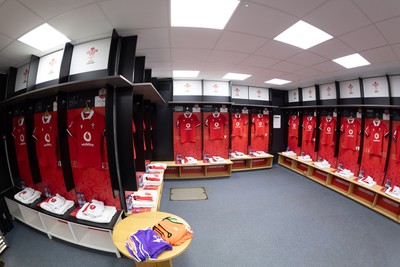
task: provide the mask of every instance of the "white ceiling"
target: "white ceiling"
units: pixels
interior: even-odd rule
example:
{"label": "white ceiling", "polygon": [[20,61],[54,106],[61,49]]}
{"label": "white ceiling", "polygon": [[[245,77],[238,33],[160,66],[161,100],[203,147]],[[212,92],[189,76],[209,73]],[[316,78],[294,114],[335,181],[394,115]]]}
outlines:
{"label": "white ceiling", "polygon": [[[138,35],[138,42],[136,56],[146,56],[146,68],[152,69],[152,76],[160,78],[171,77],[173,69],[201,70],[198,79],[219,80],[228,72],[251,74],[250,78],[241,82],[232,81],[237,84],[288,89],[363,77],[400,73],[400,0],[250,0],[241,2],[224,30],[218,30],[170,27],[170,0],[0,0],[0,72],[6,73],[10,67],[18,67],[28,62],[32,54],[42,56],[53,51],[41,52],[19,42],[17,38],[39,25],[46,22],[65,34],[75,44],[111,36],[112,30],[116,29],[121,36]],[[335,38],[306,50],[301,49],[272,40],[273,38],[300,19],[305,21],[327,32]],[[369,61],[371,65],[348,70],[333,62],[332,59],[350,54],[359,53]],[[263,82],[273,78],[292,80],[290,84],[279,86],[268,85]]]}

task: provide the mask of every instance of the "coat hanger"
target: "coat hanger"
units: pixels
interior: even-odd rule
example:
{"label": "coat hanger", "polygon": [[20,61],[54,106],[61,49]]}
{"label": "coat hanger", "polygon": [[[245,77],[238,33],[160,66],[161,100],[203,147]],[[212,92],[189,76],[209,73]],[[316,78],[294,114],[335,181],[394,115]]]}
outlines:
{"label": "coat hanger", "polygon": [[187,115],[191,114],[190,109],[189,111],[189,107],[186,107],[185,115],[186,114]]}
{"label": "coat hanger", "polygon": [[376,118],[375,116],[374,122],[379,122],[380,120],[378,114],[376,114]]}
{"label": "coat hanger", "polygon": [[86,101],[86,106],[83,111],[85,114],[86,112],[86,114],[91,112],[91,109],[88,104],[88,101]]}
{"label": "coat hanger", "polygon": [[46,117],[50,115],[49,111],[48,110],[48,105],[45,110],[44,116]]}

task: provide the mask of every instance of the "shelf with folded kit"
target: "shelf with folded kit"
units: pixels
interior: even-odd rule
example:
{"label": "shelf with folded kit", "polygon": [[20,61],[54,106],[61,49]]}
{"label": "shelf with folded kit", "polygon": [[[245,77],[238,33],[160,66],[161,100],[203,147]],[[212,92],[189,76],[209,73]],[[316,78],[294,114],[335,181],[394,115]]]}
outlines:
{"label": "shelf with folded kit", "polygon": [[228,159],[233,162],[232,167],[232,171],[243,171],[252,170],[265,169],[272,168],[273,160],[273,155],[267,154],[269,155],[255,156],[251,156],[247,155],[240,157],[232,157]]}
{"label": "shelf with folded kit", "polygon": [[169,161],[151,162],[154,163],[162,163],[166,164],[167,168],[164,173],[164,179],[185,179],[208,178],[219,177],[230,176],[232,170],[231,165],[234,163],[226,158],[224,162],[205,163],[203,160],[198,160],[197,163],[191,164],[180,164],[173,161]]}
{"label": "shelf with folded kit", "polygon": [[70,213],[74,208],[69,209],[64,215],[58,215],[42,209],[38,205],[45,198],[40,198],[29,204],[24,204],[14,199],[14,195],[22,190],[22,189],[15,187],[3,192],[3,195],[10,213],[14,218],[19,220],[29,226],[47,234],[50,239],[54,237],[75,244],[102,251],[115,253],[118,258],[120,257],[119,251],[115,247],[112,238],[112,231],[116,222],[121,219],[121,211],[117,211],[109,223],[98,223],[87,221],[79,220],[75,217],[70,215]]}
{"label": "shelf with folded kit", "polygon": [[[279,158],[277,163],[287,168],[319,183],[341,194],[346,196],[355,201],[397,222],[400,222],[400,198],[396,198],[385,193],[382,186],[377,185],[371,186],[361,183],[354,176],[348,177],[343,176],[335,172],[335,170],[330,168],[321,168],[315,165],[311,162],[303,162],[293,156],[286,156],[282,153],[278,153]],[[326,175],[326,182],[324,182],[325,178],[321,178]],[[321,172],[315,175],[316,171]]]}

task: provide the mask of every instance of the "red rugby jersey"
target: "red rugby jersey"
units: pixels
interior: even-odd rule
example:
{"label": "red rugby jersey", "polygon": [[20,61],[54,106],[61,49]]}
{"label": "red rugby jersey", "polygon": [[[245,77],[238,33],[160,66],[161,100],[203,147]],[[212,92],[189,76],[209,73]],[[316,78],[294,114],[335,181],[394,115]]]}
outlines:
{"label": "red rugby jersey", "polygon": [[232,136],[234,137],[239,136],[243,136],[245,131],[245,126],[248,122],[246,121],[248,120],[243,117],[242,117],[240,113],[238,114],[233,114],[232,117]]}
{"label": "red rugby jersey", "polygon": [[18,117],[20,118],[14,118],[13,121],[14,126],[12,132],[13,133],[11,133],[15,140],[15,148],[17,159],[17,161],[22,162],[28,162],[28,156],[26,142],[25,118],[22,116]]}
{"label": "red rugby jersey", "polygon": [[176,127],[179,128],[180,139],[181,143],[183,143],[192,142],[192,143],[196,142],[196,127],[200,126],[200,122],[195,114],[194,114],[190,112],[189,113],[185,113],[179,116],[176,122]]}
{"label": "red rugby jersey", "polygon": [[302,124],[303,130],[303,141],[312,141],[314,137],[314,131],[316,127],[316,121],[314,116],[308,116],[307,118],[303,120],[303,126]]}
{"label": "red rugby jersey", "polygon": [[38,159],[40,166],[57,166],[57,124],[55,118],[53,118],[52,114],[46,115],[45,113],[37,123],[32,136],[38,141],[37,145],[37,149]]}
{"label": "red rugby jersey", "polygon": [[369,124],[365,130],[365,133],[368,138],[369,141],[368,146],[369,150],[369,154],[381,156],[382,155],[383,145],[383,138],[387,136],[389,133],[386,126],[380,121],[374,121]]}
{"label": "red rugby jersey", "polygon": [[334,118],[330,117],[331,118],[327,117],[322,121],[319,128],[321,131],[320,140],[320,144],[324,145],[328,145],[333,146],[334,144],[334,140],[336,128],[336,121]]}
{"label": "red rugby jersey", "polygon": [[217,140],[224,139],[224,126],[229,123],[225,116],[220,113],[213,113],[206,118],[205,124],[209,129],[209,136],[210,140]]}
{"label": "red rugby jersey", "polygon": [[102,163],[102,159],[101,155],[102,149],[102,143],[105,131],[105,120],[104,116],[95,112],[92,109],[87,115],[84,111],[72,121],[68,127],[68,131],[71,137],[77,138],[78,152],[78,168],[92,167],[96,168],[101,169]]}
{"label": "red rugby jersey", "polygon": [[350,149],[354,151],[355,151],[358,144],[359,136],[361,132],[361,125],[358,120],[348,118],[341,126],[340,130],[342,133],[341,145],[343,149]]}
{"label": "red rugby jersey", "polygon": [[264,114],[254,114],[252,117],[252,122],[254,126],[254,132],[255,136],[266,136],[268,132],[269,116]]}
{"label": "red rugby jersey", "polygon": [[289,127],[289,137],[293,137],[298,138],[299,119],[299,117],[295,115],[291,116],[290,116],[288,123]]}

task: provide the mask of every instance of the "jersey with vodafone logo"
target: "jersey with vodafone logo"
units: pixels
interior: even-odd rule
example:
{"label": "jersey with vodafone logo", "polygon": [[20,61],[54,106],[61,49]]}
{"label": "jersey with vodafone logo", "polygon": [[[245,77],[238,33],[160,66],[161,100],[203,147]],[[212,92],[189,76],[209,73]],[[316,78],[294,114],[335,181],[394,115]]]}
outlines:
{"label": "jersey with vodafone logo", "polygon": [[254,124],[254,132],[255,136],[263,136],[267,135],[268,129],[269,117],[268,115],[260,114],[255,114],[257,115],[253,115],[252,120],[253,126]]}
{"label": "jersey with vodafone logo", "polygon": [[26,142],[25,118],[22,116],[17,119],[14,119],[14,125],[13,129],[11,133],[15,140],[15,147],[17,159],[20,162],[27,162],[28,160],[28,156]]}
{"label": "jersey with vodafone logo", "polygon": [[389,133],[386,126],[382,123],[379,121],[374,121],[365,129],[365,133],[369,140],[369,154],[381,156],[382,155],[383,143],[383,138],[387,136]]}
{"label": "jersey with vodafone logo", "polygon": [[101,115],[92,110],[87,114],[83,112],[71,122],[68,128],[68,131],[71,137],[75,137],[77,139],[78,151],[78,168],[93,167],[101,169],[102,161],[101,155],[102,139],[104,135],[105,129],[105,118]]}
{"label": "jersey with vodafone logo", "polygon": [[306,141],[312,141],[314,136],[314,131],[316,127],[316,122],[315,117],[311,116],[308,116],[303,122],[303,126],[302,124],[303,130],[303,140]]}
{"label": "jersey with vodafone logo", "polygon": [[294,115],[290,117],[288,122],[289,130],[289,137],[293,137],[298,138],[299,119],[299,117],[295,115]]}
{"label": "jersey with vodafone logo", "polygon": [[358,136],[360,135],[361,131],[361,125],[358,120],[352,119],[348,119],[344,121],[344,122],[341,126],[340,130],[342,133],[342,137],[341,141],[343,150],[344,149],[349,149],[355,151],[357,146],[358,146]]}
{"label": "jersey with vodafone logo", "polygon": [[179,130],[181,144],[182,143],[192,142],[192,143],[196,142],[196,129],[200,124],[200,122],[195,114],[194,114],[190,112],[189,113],[185,113],[179,116],[176,122],[176,126]]}
{"label": "jersey with vodafone logo", "polygon": [[395,130],[393,134],[393,138],[396,144],[396,162],[400,162],[400,139],[399,141],[400,135],[400,124]]}
{"label": "jersey with vodafone logo", "polygon": [[209,129],[209,136],[210,140],[219,140],[224,139],[224,127],[228,122],[225,116],[220,113],[213,113],[206,118],[205,124]]}
{"label": "jersey with vodafone logo", "polygon": [[321,122],[319,129],[321,130],[320,143],[323,145],[334,145],[334,139],[336,127],[336,120],[333,118],[327,118]]}
{"label": "jersey with vodafone logo", "polygon": [[38,158],[40,166],[48,166],[50,165],[55,166],[57,163],[57,148],[56,150],[57,126],[55,120],[50,113],[49,115],[43,115],[38,123],[35,128],[32,135],[38,142],[38,147],[37,145],[38,151]]}
{"label": "jersey with vodafone logo", "polygon": [[244,135],[245,127],[245,126],[247,123],[247,122],[246,118],[242,117],[241,114],[236,114],[232,115],[232,136],[234,137],[239,136],[239,137]]}

